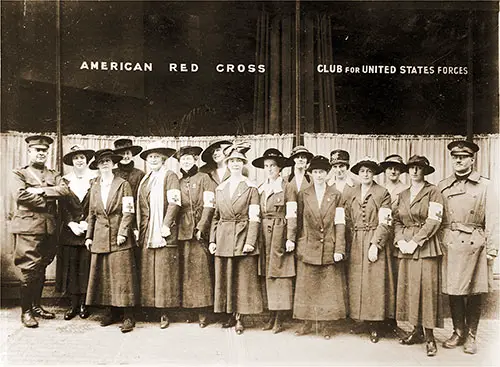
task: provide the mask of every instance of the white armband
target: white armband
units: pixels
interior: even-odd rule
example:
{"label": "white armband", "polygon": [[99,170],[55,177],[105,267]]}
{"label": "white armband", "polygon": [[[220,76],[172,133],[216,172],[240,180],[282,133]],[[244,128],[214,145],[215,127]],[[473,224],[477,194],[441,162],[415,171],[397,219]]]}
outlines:
{"label": "white armband", "polygon": [[287,202],[286,205],[286,212],[285,217],[286,219],[295,218],[297,217],[297,202]]}
{"label": "white armband", "polygon": [[442,222],[443,210],[443,205],[439,203],[435,202],[431,202],[429,203],[428,214],[428,218]]}
{"label": "white armband", "polygon": [[392,225],[392,210],[389,208],[380,208],[378,214],[378,218],[379,224],[384,224],[390,226]]}
{"label": "white armband", "polygon": [[251,204],[250,203],[248,212],[249,220],[249,221],[258,222],[260,222],[260,216],[259,218],[260,212],[260,206],[257,204]]}
{"label": "white armband", "polygon": [[124,196],[122,199],[122,213],[135,213],[134,206],[134,200],[132,196]]}
{"label": "white armband", "polygon": [[341,207],[337,207],[335,211],[334,225],[335,224],[346,224],[345,219],[345,213],[344,208]]}
{"label": "white armband", "polygon": [[209,208],[215,208],[215,196],[214,192],[210,191],[204,191],[203,194],[203,206]]}
{"label": "white armband", "polygon": [[173,204],[176,205],[181,206],[181,197],[180,190],[178,189],[169,189],[171,190],[167,190],[167,200],[169,204]]}

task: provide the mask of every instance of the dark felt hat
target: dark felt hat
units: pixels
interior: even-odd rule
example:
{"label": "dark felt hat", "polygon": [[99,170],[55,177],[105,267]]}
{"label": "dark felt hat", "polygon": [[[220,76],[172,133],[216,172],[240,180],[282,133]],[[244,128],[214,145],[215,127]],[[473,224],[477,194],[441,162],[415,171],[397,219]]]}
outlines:
{"label": "dark felt hat", "polygon": [[260,157],[253,160],[252,163],[253,166],[259,168],[264,168],[264,161],[267,159],[271,159],[276,161],[277,165],[281,168],[289,166],[293,165],[292,164],[291,160],[283,156],[283,155],[278,149],[274,148],[269,148],[264,152],[263,156]]}
{"label": "dark felt hat", "polygon": [[212,163],[213,161],[212,155],[213,155],[214,150],[223,146],[232,144],[232,142],[228,140],[215,140],[210,143],[210,144],[203,152],[201,156],[202,161],[206,162],[207,163]]}
{"label": "dark felt hat", "polygon": [[395,166],[399,168],[402,173],[407,172],[407,168],[405,164],[404,163],[403,159],[400,155],[396,154],[392,154],[388,156],[387,156],[384,161],[380,163],[380,167],[384,172],[387,168]]}
{"label": "dark felt hat", "polygon": [[94,155],[95,151],[94,150],[86,149],[83,147],[79,145],[75,145],[70,148],[70,152],[63,156],[63,163],[70,166],[73,166],[73,157],[78,154],[83,154],[86,158],[88,164]]}
{"label": "dark felt hat", "polygon": [[115,146],[114,152],[118,154],[122,154],[124,151],[131,150],[133,157],[141,152],[144,149],[140,146],[133,145],[133,143],[131,139],[123,138],[125,139],[119,139],[115,141],[114,142],[114,148]]}
{"label": "dark felt hat", "polygon": [[53,139],[47,136],[41,135],[31,135],[33,136],[28,136],[25,140],[29,147],[36,146],[44,146],[48,148],[53,142]]}
{"label": "dark felt hat", "polygon": [[348,168],[350,165],[350,157],[348,152],[344,150],[336,149],[338,150],[333,150],[330,154],[330,163],[333,167],[334,164],[345,164]]}
{"label": "dark felt hat", "polygon": [[381,173],[381,168],[378,162],[372,157],[367,156],[358,161],[350,170],[355,174],[358,175],[359,171],[362,166],[367,167],[369,167],[374,173],[374,175]]}
{"label": "dark felt hat", "polygon": [[407,172],[410,167],[415,166],[419,166],[423,168],[424,175],[427,175],[432,173],[436,170],[431,166],[429,161],[425,156],[413,155],[414,156],[410,157],[406,165]]}
{"label": "dark felt hat", "polygon": [[315,156],[311,159],[309,164],[308,171],[311,172],[315,169],[321,169],[326,171],[327,172],[331,169],[331,165],[329,161],[326,157],[320,155],[316,155],[318,156]]}
{"label": "dark felt hat", "polygon": [[96,151],[94,156],[94,160],[90,163],[89,168],[94,170],[98,169],[98,165],[100,161],[106,158],[108,158],[112,160],[114,164],[118,163],[122,158],[121,156],[117,154],[111,149],[104,149]]}
{"label": "dark felt hat", "polygon": [[180,148],[179,149],[175,155],[175,158],[179,160],[183,155],[191,155],[195,157],[199,156],[203,150],[201,147],[197,146],[184,146]]}
{"label": "dark felt hat", "polygon": [[293,162],[293,160],[297,155],[302,154],[306,155],[307,157],[308,162],[312,160],[311,159],[315,156],[304,146],[300,145],[295,147],[294,147],[291,152],[290,158]]}
{"label": "dark felt hat", "polygon": [[460,155],[473,156],[478,150],[479,152],[479,146],[472,142],[464,140],[457,140],[450,142],[447,146],[447,147],[450,151],[451,156],[452,155]]}
{"label": "dark felt hat", "polygon": [[154,141],[156,142],[152,142],[147,145],[146,149],[141,152],[140,157],[144,160],[146,160],[148,155],[151,153],[159,153],[167,157],[167,158],[170,157],[176,153],[176,150],[172,148],[165,147],[165,145],[160,141]]}

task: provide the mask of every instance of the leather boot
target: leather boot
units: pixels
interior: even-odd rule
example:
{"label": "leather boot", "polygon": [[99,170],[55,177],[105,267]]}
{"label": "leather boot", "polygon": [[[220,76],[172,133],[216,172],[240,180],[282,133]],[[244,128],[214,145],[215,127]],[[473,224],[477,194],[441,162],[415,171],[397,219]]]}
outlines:
{"label": "leather boot", "polygon": [[437,353],[437,347],[434,336],[433,331],[433,329],[426,328],[425,330],[426,344],[426,350],[427,356],[431,357],[436,355]]}
{"label": "leather boot", "polygon": [[226,320],[222,323],[222,328],[230,328],[234,326],[235,326],[236,322],[235,318],[233,314],[229,314],[226,316]]}
{"label": "leather boot", "polygon": [[296,336],[301,336],[306,335],[312,332],[312,321],[308,320],[304,320],[302,325],[295,333]]}
{"label": "leather boot", "polygon": [[275,313],[274,311],[270,311],[269,318],[267,322],[266,322],[262,328],[263,331],[271,330],[273,328],[275,320]]}
{"label": "leather boot", "polygon": [[329,340],[331,337],[331,331],[330,322],[323,322],[323,335],[324,339]]}
{"label": "leather boot", "polygon": [[110,325],[116,322],[118,318],[117,315],[116,311],[111,307],[106,307],[104,316],[101,318],[100,322],[100,326],[105,327]]}
{"label": "leather boot", "polygon": [[74,318],[79,312],[79,304],[80,298],[79,300],[79,295],[73,294],[72,294],[70,298],[71,300],[71,306],[69,310],[65,312],[64,316],[64,320],[70,320]]}
{"label": "leather boot", "polygon": [[205,328],[208,324],[208,318],[206,313],[204,312],[199,312],[198,315],[199,327],[201,328]]}
{"label": "leather boot", "polygon": [[464,352],[468,354],[477,354],[477,348],[476,339],[478,324],[480,319],[481,311],[481,295],[475,295],[471,296],[468,296],[467,303],[466,316],[466,320],[468,329],[468,333],[465,340],[464,347]]}
{"label": "leather boot", "polygon": [[240,335],[242,334],[244,330],[244,326],[241,319],[241,314],[237,313],[236,313],[235,317],[236,321],[235,330],[238,335]]}
{"label": "leather boot", "polygon": [[276,315],[274,320],[274,324],[272,329],[272,333],[275,334],[279,333],[284,330],[282,323],[282,316],[280,311],[276,311]]}
{"label": "leather boot", "polygon": [[449,296],[450,311],[453,323],[454,331],[451,337],[442,343],[443,348],[451,349],[455,348],[464,344],[465,340],[466,333],[465,322],[465,296],[453,296]]}
{"label": "leather boot", "polygon": [[33,300],[32,311],[33,315],[40,317],[44,319],[55,319],[55,314],[42,308],[41,305],[41,301],[45,277],[43,276],[34,283],[33,288]]}
{"label": "leather boot", "polygon": [[21,321],[24,326],[30,328],[35,328],[39,326],[38,322],[32,313],[31,309],[32,299],[32,295],[31,288],[27,283],[23,283],[20,290],[21,302],[21,311],[22,309],[21,317]]}
{"label": "leather boot", "polygon": [[122,325],[120,327],[122,333],[127,333],[133,330],[135,326],[135,320],[132,308],[128,307],[124,309],[124,316]]}
{"label": "leather boot", "polygon": [[405,345],[409,345],[420,344],[424,343],[424,331],[422,327],[423,326],[415,326],[413,330],[409,335],[404,338],[400,339],[400,344]]}

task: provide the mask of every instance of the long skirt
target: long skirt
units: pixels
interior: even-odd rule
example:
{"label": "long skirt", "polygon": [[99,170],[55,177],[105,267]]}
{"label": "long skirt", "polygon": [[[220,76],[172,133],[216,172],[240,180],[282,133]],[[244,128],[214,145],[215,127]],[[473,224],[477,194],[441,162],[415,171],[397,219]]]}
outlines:
{"label": "long skirt", "polygon": [[179,241],[179,245],[182,250],[182,307],[187,308],[197,308],[213,306],[214,302],[213,293],[213,269],[212,258],[206,246],[201,242],[194,239],[188,241]]}
{"label": "long skirt", "polygon": [[138,282],[133,249],[128,249],[110,253],[92,253],[88,286],[86,300],[86,305],[96,305],[122,307],[131,307],[137,305],[138,291],[137,293]]}
{"label": "long skirt", "polygon": [[178,247],[173,247],[151,248],[143,247],[141,252],[140,267],[140,305],[144,307],[165,308],[178,307],[181,305],[180,282],[180,272],[179,268],[180,264]]}
{"label": "long skirt", "polygon": [[426,328],[443,328],[443,318],[441,292],[440,258],[433,257],[413,260],[415,259],[401,258],[399,265],[396,311],[396,319],[399,321],[407,321],[414,325],[421,325]]}
{"label": "long skirt", "polygon": [[89,275],[91,254],[90,253],[85,246],[68,246],[62,245],[57,256],[56,290],[60,293],[77,295],[78,294],[85,294],[87,291]]}
{"label": "long skirt", "polygon": [[256,314],[263,311],[263,305],[260,282],[258,274],[258,256],[221,257],[215,256],[215,293],[214,312],[219,313],[231,313],[236,312],[242,314]]}
{"label": "long skirt", "polygon": [[347,314],[346,283],[344,272],[344,265],[341,263],[329,265],[313,265],[305,263],[301,261],[297,261],[297,272],[295,293],[293,311],[293,317],[297,319],[322,321],[337,320],[346,318]]}
{"label": "long skirt", "polygon": [[279,278],[261,277],[261,282],[264,305],[271,311],[284,310],[291,310],[293,305],[293,277],[283,278]]}

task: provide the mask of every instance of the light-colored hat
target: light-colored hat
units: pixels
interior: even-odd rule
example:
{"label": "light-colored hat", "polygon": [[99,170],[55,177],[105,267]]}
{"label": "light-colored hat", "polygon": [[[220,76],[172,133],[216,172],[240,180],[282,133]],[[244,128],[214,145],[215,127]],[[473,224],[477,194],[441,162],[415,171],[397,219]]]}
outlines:
{"label": "light-colored hat", "polygon": [[162,154],[166,156],[167,158],[172,156],[176,151],[175,149],[166,147],[165,146],[161,141],[154,141],[156,142],[152,142],[147,145],[146,149],[141,152],[140,157],[144,160],[146,160],[148,155],[153,152]]}
{"label": "light-colored hat", "polygon": [[245,154],[249,149],[250,151],[250,144],[246,142],[241,142],[236,144],[235,144],[225,148],[224,153],[226,157],[224,160],[227,163],[228,160],[232,158],[238,158],[242,160],[245,164],[249,161],[248,160]]}

